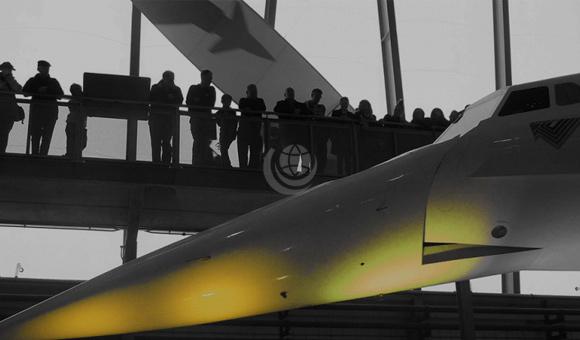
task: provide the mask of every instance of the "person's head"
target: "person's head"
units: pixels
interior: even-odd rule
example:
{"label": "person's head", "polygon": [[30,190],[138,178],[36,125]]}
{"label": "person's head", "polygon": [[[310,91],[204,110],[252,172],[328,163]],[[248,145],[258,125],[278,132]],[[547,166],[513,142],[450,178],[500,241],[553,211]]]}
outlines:
{"label": "person's head", "polygon": [[373,113],[372,107],[370,102],[368,100],[364,99],[359,102],[358,110],[362,115],[367,116],[371,116]]}
{"label": "person's head", "polygon": [[459,112],[455,110],[453,110],[450,114],[449,119],[450,117],[450,122],[453,123],[454,123],[458,120],[459,116]]}
{"label": "person's head", "polygon": [[393,117],[398,121],[405,121],[405,115],[404,104],[403,99],[399,99],[399,100],[396,105],[393,112]]}
{"label": "person's head", "polygon": [[288,87],[285,91],[284,95],[287,100],[294,100],[295,98],[295,92],[293,88],[292,87]]}
{"label": "person's head", "polygon": [[413,121],[415,121],[424,120],[425,116],[425,112],[420,108],[416,108],[413,112]]}
{"label": "person's head", "polygon": [[204,86],[210,86],[213,80],[213,75],[211,71],[209,70],[203,70],[201,73],[201,84]]}
{"label": "person's head", "polygon": [[69,90],[72,96],[77,97],[82,96],[83,94],[82,88],[81,85],[74,83],[70,86]]}
{"label": "person's head", "polygon": [[173,72],[168,70],[162,73],[162,81],[169,84],[174,84],[175,76]]}
{"label": "person's head", "polygon": [[10,62],[2,62],[4,63],[0,64],[0,72],[3,74],[12,74],[12,71],[16,70]]}
{"label": "person's head", "polygon": [[340,100],[340,107],[343,111],[344,110],[348,109],[349,105],[349,98],[347,97],[342,97]]}
{"label": "person's head", "polygon": [[258,90],[256,85],[255,84],[251,84],[247,86],[246,94],[248,98],[256,98],[258,95]]}
{"label": "person's head", "polygon": [[48,75],[50,70],[51,64],[48,62],[44,60],[40,60],[37,64],[37,69],[40,74],[46,76]]}
{"label": "person's head", "polygon": [[312,90],[311,95],[311,99],[314,103],[318,104],[320,102],[323,93],[321,89],[317,88],[316,88]]}
{"label": "person's head", "polygon": [[225,108],[230,108],[232,101],[232,96],[228,94],[224,94],[223,96],[222,94],[221,100],[222,106]]}
{"label": "person's head", "polygon": [[445,119],[443,112],[440,108],[434,108],[431,113],[431,118],[432,120],[437,122],[442,121],[446,120]]}

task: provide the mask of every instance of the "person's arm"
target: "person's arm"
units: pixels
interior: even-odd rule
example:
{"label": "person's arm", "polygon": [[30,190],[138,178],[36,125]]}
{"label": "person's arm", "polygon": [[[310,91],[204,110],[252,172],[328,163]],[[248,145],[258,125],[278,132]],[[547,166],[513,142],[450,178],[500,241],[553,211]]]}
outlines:
{"label": "person's arm", "polygon": [[37,92],[37,87],[35,83],[34,78],[30,78],[25,84],[22,90],[25,96],[28,97]]}
{"label": "person's arm", "polygon": [[8,85],[10,87],[10,91],[12,92],[21,93],[22,91],[22,87],[16,80],[13,76],[8,76],[10,77],[5,77],[5,81]]}
{"label": "person's arm", "polygon": [[239,101],[239,109],[243,115],[243,110],[247,108],[246,99],[247,98],[241,98]]}
{"label": "person's arm", "polygon": [[267,109],[267,108],[263,99],[260,98],[259,106],[259,110],[264,111],[268,110]]}
{"label": "person's arm", "polygon": [[60,99],[64,94],[64,92],[61,87],[59,83],[56,79],[52,78],[49,82],[49,84],[45,93],[46,94],[50,96],[57,98],[55,99]]}
{"label": "person's arm", "polygon": [[149,101],[152,102],[156,102],[158,97],[157,85],[153,85],[151,88],[149,95]]}
{"label": "person's arm", "polygon": [[183,95],[181,89],[182,88],[177,87],[177,92],[176,90],[177,96],[175,100],[175,104],[180,105],[183,103]]}
{"label": "person's arm", "polygon": [[194,89],[194,85],[193,85],[189,87],[186,100],[186,104],[188,105],[192,105],[193,103]]}
{"label": "person's arm", "polygon": [[211,86],[210,99],[210,107],[215,107],[216,99],[216,92],[215,87]]}

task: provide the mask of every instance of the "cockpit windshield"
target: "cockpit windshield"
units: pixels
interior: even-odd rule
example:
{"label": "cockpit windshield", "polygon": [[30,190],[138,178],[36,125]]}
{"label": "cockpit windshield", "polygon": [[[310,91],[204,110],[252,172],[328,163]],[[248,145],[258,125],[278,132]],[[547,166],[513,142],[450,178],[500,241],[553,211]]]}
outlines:
{"label": "cockpit windshield", "polygon": [[451,124],[435,142],[436,143],[440,143],[463,135],[479,125],[480,122],[491,117],[494,113],[507,91],[507,89],[503,89],[496,91],[474,103],[468,106],[458,120]]}

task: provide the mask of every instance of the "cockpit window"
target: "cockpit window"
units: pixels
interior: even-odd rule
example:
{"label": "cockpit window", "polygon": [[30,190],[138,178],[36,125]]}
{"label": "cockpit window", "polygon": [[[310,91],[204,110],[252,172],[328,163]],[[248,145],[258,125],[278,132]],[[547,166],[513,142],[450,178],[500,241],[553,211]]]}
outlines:
{"label": "cockpit window", "polygon": [[550,106],[549,93],[548,87],[544,86],[527,89],[514,91],[511,93],[500,111],[499,116],[504,116],[516,114],[538,110],[547,108]]}
{"label": "cockpit window", "polygon": [[580,103],[580,85],[570,82],[565,83],[557,84],[555,86],[556,104],[562,106],[570,105]]}
{"label": "cockpit window", "polygon": [[505,89],[501,89],[468,106],[464,111],[460,118],[450,125],[434,143],[438,143],[446,141],[463,135],[479,125],[480,122],[491,117],[496,111],[499,104],[504,97],[507,90]]}

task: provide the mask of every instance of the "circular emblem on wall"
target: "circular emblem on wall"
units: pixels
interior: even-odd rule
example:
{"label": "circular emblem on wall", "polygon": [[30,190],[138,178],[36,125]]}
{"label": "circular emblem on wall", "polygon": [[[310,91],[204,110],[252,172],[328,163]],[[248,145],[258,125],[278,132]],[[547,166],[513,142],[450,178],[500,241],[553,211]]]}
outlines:
{"label": "circular emblem on wall", "polygon": [[263,173],[266,180],[270,187],[281,194],[288,195],[296,194],[308,189],[311,185],[317,171],[316,159],[308,149],[299,144],[292,144],[283,148],[271,149],[265,154],[263,165]]}

